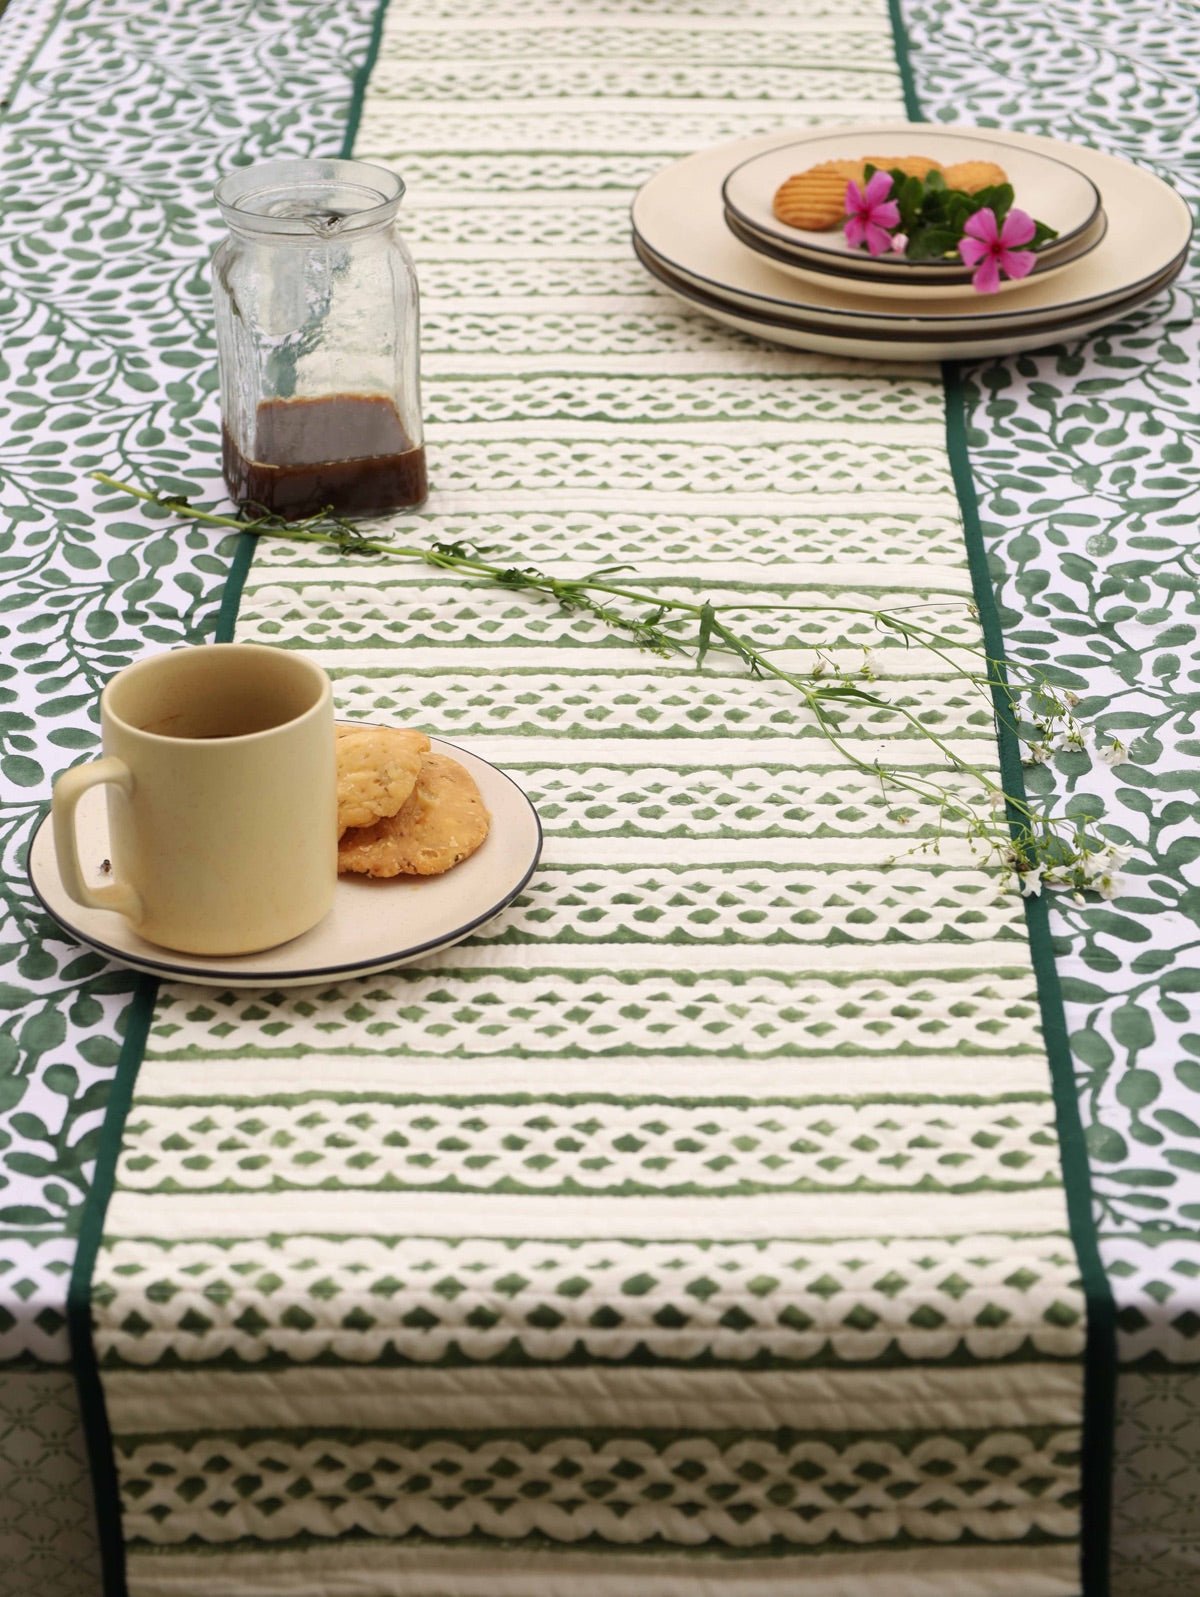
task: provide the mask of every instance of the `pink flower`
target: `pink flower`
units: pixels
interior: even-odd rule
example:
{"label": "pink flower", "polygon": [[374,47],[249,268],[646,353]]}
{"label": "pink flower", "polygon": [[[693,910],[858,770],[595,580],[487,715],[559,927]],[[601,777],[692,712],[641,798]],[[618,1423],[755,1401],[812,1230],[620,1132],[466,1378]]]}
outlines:
{"label": "pink flower", "polygon": [[1028,214],[1018,209],[1011,210],[999,228],[992,208],[983,208],[971,215],[964,224],[964,237],[959,241],[958,249],[964,264],[977,267],[972,278],[973,287],[982,294],[998,291],[1002,274],[1012,279],[1022,278],[1032,271],[1037,259],[1035,252],[1013,247],[1027,243],[1035,234],[1035,223]]}
{"label": "pink flower", "polygon": [[892,235],[891,246],[894,253],[902,254],[906,251],[909,240],[907,234],[898,232]]}
{"label": "pink flower", "polygon": [[853,248],[865,242],[871,255],[877,256],[891,250],[892,242],[889,229],[896,227],[900,218],[898,205],[888,198],[894,184],[888,172],[876,171],[863,189],[853,181],[847,182],[845,238]]}

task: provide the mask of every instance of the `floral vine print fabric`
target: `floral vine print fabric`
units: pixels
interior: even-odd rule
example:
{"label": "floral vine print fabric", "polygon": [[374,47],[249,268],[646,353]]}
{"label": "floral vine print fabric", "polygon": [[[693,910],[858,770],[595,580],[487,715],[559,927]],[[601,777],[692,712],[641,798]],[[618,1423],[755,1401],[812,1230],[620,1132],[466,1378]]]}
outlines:
{"label": "floral vine print fabric", "polygon": [[97,749],[98,695],[108,677],[139,654],[211,637],[229,554],[210,532],[148,522],[88,478],[95,469],[216,499],[222,495],[207,261],[221,228],[210,187],[228,167],[273,153],[338,149],[344,132],[353,74],[365,55],[375,4],[283,0],[230,6],[217,0],[174,0],[152,7],[115,0],[83,7],[14,0],[0,20],[0,56],[11,73],[0,132],[5,228],[0,247],[0,422],[9,440],[0,494],[5,526],[1,533],[0,808],[5,874],[4,984],[0,991],[0,1346],[0,1358],[64,1359],[61,1275],[84,1198],[132,976],[68,942],[38,907],[24,879],[23,854],[58,771]]}
{"label": "floral vine print fabric", "polygon": [[[1196,531],[1200,494],[1200,337],[1195,322],[1197,280],[1194,262],[1165,295],[1081,344],[975,366],[968,375],[971,462],[1012,658],[1050,667],[1096,732],[1096,744],[1031,773],[1031,784],[1083,818],[1101,807],[1110,836],[1135,851],[1117,896],[1109,905],[1054,899],[1052,917],[1089,1150],[1102,1252],[1117,1297],[1120,1354],[1127,1371],[1118,1386],[1116,1590],[1123,1597],[1200,1587],[1200,1203],[1200,676],[1196,670],[1200,584]],[[1200,66],[1184,42],[1195,36],[1196,10],[1187,0],[1116,0],[1083,6],[1063,0],[1006,0],[1001,10],[950,0],[904,0],[919,101],[930,120],[977,122],[1077,140],[1134,160],[1173,183],[1194,205],[1200,198],[1200,169],[1194,147]]]}
{"label": "floral vine print fabric", "polygon": [[130,0],[64,5],[45,0],[11,0],[0,16],[0,414],[6,449],[0,484],[0,1058],[0,1364],[9,1364],[0,1386],[0,1594],[96,1592],[89,1500],[71,1378],[45,1368],[68,1359],[64,1306],[77,1229],[134,979],[71,942],[42,913],[25,880],[24,854],[58,772],[97,749],[97,697],[108,675],[144,652],[211,637],[230,551],[210,534],[137,518],[87,477],[96,468],[217,497],[219,443],[206,263],[219,229],[210,186],[229,166],[271,153],[338,150],[346,123],[353,73],[365,57],[376,0],[166,0],[151,7]]}

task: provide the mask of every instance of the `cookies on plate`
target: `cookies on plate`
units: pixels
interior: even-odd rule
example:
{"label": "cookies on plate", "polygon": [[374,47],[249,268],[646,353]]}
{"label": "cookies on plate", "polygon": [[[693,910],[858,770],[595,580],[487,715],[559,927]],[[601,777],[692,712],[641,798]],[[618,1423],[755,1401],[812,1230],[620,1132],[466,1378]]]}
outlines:
{"label": "cookies on plate", "polygon": [[363,827],[395,814],[411,795],[430,744],[427,735],[414,730],[342,723],[337,726],[337,787],[339,839],[348,829]]}
{"label": "cookies on plate", "polygon": [[948,188],[972,194],[984,188],[1006,184],[1008,180],[1005,170],[996,163],[979,160],[972,160],[955,164],[944,169],[943,174]]}
{"label": "cookies on plate", "polygon": [[899,170],[907,177],[925,178],[933,171],[944,171],[940,163],[935,159],[918,155],[912,155],[900,157],[885,155],[881,156],[866,156],[861,163],[865,177],[865,166],[869,164],[879,169],[889,172]]}
{"label": "cookies on plate", "polygon": [[443,873],[473,854],[487,837],[491,820],[474,780],[463,766],[447,756],[431,753],[424,757],[409,799],[393,814],[344,834],[339,842],[339,872],[389,878],[401,875],[431,876]]}
{"label": "cookies on plate", "polygon": [[790,177],[776,191],[773,202],[773,214],[785,225],[805,230],[824,231],[836,227],[845,215],[847,182],[862,180],[864,162],[852,160],[834,160],[822,163]]}
{"label": "cookies on plate", "polygon": [[920,155],[871,155],[856,159],[829,160],[791,176],[776,190],[773,201],[773,215],[787,226],[810,231],[828,231],[838,226],[846,213],[845,195],[847,182],[864,183],[867,164],[888,172],[899,170],[907,177],[927,178],[934,171],[941,172],[948,188],[970,193],[1009,181],[1003,168],[992,162],[972,160],[944,168],[936,159]]}

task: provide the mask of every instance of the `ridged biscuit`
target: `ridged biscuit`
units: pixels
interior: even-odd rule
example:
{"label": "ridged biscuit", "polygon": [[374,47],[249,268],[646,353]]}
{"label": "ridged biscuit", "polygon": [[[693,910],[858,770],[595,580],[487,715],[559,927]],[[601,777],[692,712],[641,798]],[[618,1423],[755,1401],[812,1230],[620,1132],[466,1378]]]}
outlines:
{"label": "ridged biscuit", "polygon": [[924,179],[932,171],[944,171],[939,162],[934,159],[918,155],[900,156],[887,155],[885,156],[868,156],[863,159],[863,167],[868,164],[885,171],[891,172],[898,169],[908,176]]}
{"label": "ridged biscuit", "polygon": [[886,171],[900,170],[907,176],[926,177],[930,171],[943,169],[936,160],[918,155],[903,156],[870,156],[859,159],[842,159],[825,162],[789,177],[776,192],[773,202],[774,215],[786,225],[812,231],[825,231],[836,227],[846,214],[845,195],[847,183],[852,181],[861,185],[865,180],[865,169],[868,164]]}
{"label": "ridged biscuit", "polygon": [[1006,184],[1009,180],[1004,169],[995,163],[975,160],[958,163],[944,169],[944,176],[948,188],[972,194],[988,187]]}
{"label": "ridged biscuit", "polygon": [[369,826],[378,820],[395,815],[411,796],[430,745],[427,735],[414,730],[340,723],[336,729],[338,824],[339,837],[349,829]]}
{"label": "ridged biscuit", "polygon": [[863,163],[851,160],[836,160],[823,163],[791,176],[776,191],[773,202],[773,214],[785,225],[805,230],[824,231],[836,227],[845,215],[846,186],[849,181],[862,181]]}
{"label": "ridged biscuit", "polygon": [[431,753],[425,757],[410,797],[396,814],[345,834],[339,842],[339,872],[389,878],[404,874],[425,876],[442,874],[472,854],[482,844],[490,829],[490,818],[474,780],[463,766],[446,756]]}

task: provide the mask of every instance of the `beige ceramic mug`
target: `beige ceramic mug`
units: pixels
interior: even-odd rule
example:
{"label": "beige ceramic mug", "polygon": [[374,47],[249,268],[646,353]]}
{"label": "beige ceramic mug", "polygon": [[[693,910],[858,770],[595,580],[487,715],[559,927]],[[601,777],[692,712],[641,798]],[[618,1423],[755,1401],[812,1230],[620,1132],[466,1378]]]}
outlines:
{"label": "beige ceramic mug", "polygon": [[[119,672],[102,692],[101,711],[103,758],[63,773],[53,792],[54,844],[63,887],[76,903],[125,915],[141,938],[172,950],[204,955],[237,955],[276,946],[312,928],[331,907],[337,878],[335,737],[330,680],[319,667],[290,651],[249,644],[214,644],[151,656]],[[75,809],[85,790],[107,783],[112,883],[95,889],[86,885],[79,865]]]}

